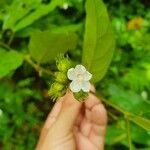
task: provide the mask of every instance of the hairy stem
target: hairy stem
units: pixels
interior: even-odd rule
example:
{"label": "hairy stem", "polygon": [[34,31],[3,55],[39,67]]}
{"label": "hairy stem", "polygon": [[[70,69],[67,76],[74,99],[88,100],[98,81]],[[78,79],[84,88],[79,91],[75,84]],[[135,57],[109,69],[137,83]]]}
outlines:
{"label": "hairy stem", "polygon": [[42,73],[46,73],[45,74],[53,76],[53,72],[49,70],[45,69],[38,64],[37,64],[34,62],[32,60],[30,56],[31,55],[25,55],[24,57],[25,61],[29,63],[39,74],[40,76]]}

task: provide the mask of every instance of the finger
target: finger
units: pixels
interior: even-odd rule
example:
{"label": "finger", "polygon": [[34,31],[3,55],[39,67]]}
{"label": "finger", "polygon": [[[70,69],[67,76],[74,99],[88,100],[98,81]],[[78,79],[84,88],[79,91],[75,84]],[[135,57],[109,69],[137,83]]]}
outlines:
{"label": "finger", "polygon": [[95,85],[91,85],[91,87],[90,91],[94,93],[96,92],[96,90],[94,86]]}
{"label": "finger", "polygon": [[38,150],[38,148],[41,144],[42,142],[43,144],[43,141],[48,132],[48,130],[52,125],[55,121],[61,109],[63,101],[63,97],[59,99],[58,102],[56,102],[53,108],[49,114],[43,127],[41,133],[40,137],[37,147]]}
{"label": "finger", "polygon": [[[91,113],[90,111],[86,109],[85,112],[85,114],[80,125],[80,131],[84,136],[88,137],[89,134],[91,129],[91,119],[90,121],[89,117]],[[87,116],[88,114],[88,118]]]}
{"label": "finger", "polygon": [[44,127],[47,129],[50,127],[51,127],[51,126],[54,122],[58,116],[58,114],[59,114],[62,107],[63,102],[64,98],[63,97],[59,99],[55,104],[53,108],[49,114],[45,123]]}
{"label": "finger", "polygon": [[85,103],[85,110],[83,119],[80,126],[80,130],[84,136],[88,137],[91,129],[92,122],[92,118],[91,113],[92,115],[91,111],[94,106],[98,104],[100,104],[100,100],[92,94],[91,93]]}
{"label": "finger", "polygon": [[86,101],[85,102],[85,108],[90,110],[96,105],[100,103],[101,103],[100,99],[98,99],[95,95],[91,94],[90,93]]}
{"label": "finger", "polygon": [[95,105],[92,109],[91,112],[92,112],[91,116],[92,120],[92,125],[91,130],[89,136],[90,142],[91,140],[93,144],[94,143],[97,147],[99,147],[103,148],[104,146],[104,142],[106,129],[107,121],[107,113],[105,108],[104,105],[100,104],[97,104],[99,105]]}
{"label": "finger", "polygon": [[79,115],[77,117],[75,122],[75,126],[79,128],[83,119],[84,115],[85,108],[83,104],[80,110]]}
{"label": "finger", "polygon": [[[75,134],[76,140],[78,144],[77,145],[77,150],[95,150],[98,148],[85,137],[79,132],[78,134]],[[103,149],[99,149],[97,150],[101,150]]]}
{"label": "finger", "polygon": [[56,131],[62,134],[70,132],[73,128],[73,126],[78,115],[80,111],[80,109],[82,105],[82,103],[81,103],[76,100],[71,92],[68,92],[64,97],[64,101],[62,107],[62,108],[59,115],[58,116],[57,120],[54,124],[54,127]]}

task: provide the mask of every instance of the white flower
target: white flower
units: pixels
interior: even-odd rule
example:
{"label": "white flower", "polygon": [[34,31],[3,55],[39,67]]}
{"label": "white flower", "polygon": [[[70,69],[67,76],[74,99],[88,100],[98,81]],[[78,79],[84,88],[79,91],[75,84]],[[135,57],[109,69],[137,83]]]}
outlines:
{"label": "white flower", "polygon": [[68,78],[73,81],[70,84],[70,88],[72,92],[80,92],[78,91],[83,90],[85,92],[89,92],[91,87],[91,85],[89,81],[92,77],[92,74],[88,72],[84,66],[80,65],[76,65],[76,67],[74,68],[69,69],[67,73]]}

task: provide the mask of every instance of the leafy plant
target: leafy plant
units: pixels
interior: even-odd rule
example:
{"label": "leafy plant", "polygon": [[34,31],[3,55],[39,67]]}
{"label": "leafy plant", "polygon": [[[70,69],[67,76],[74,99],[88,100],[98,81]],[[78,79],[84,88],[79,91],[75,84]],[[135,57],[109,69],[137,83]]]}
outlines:
{"label": "leafy plant", "polygon": [[[70,0],[11,0],[1,0],[0,3],[0,149],[8,150],[13,149],[26,150],[30,150],[34,149],[36,143],[39,135],[41,126],[47,114],[54,103],[50,99],[48,95],[49,84],[51,84],[53,79],[54,73],[56,71],[55,58],[60,52],[70,57],[74,64],[81,63],[86,66],[93,75],[93,81],[97,90],[97,94],[106,106],[109,119],[106,140],[106,150],[113,149],[149,149],[150,145],[149,134],[150,128],[150,113],[149,109],[150,105],[149,99],[150,87],[150,59],[149,43],[150,27],[149,21],[150,15],[150,10],[146,1],[132,0],[134,1],[122,0],[118,1],[114,0],[109,1],[105,0],[106,5],[101,0],[82,0],[78,1]],[[107,11],[106,4],[108,8],[109,14]],[[116,39],[116,49],[115,47],[115,38]],[[111,66],[109,66],[112,58]],[[116,50],[113,56],[114,49]]]}

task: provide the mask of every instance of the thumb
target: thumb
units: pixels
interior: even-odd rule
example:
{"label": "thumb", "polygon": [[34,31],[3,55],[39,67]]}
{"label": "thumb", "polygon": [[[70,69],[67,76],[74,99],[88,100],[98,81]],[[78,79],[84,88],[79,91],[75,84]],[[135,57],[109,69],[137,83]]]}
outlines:
{"label": "thumb", "polygon": [[54,126],[57,128],[57,132],[58,131],[62,130],[61,131],[60,133],[64,132],[65,133],[70,132],[72,129],[76,119],[80,111],[82,104],[83,103],[79,102],[76,100],[71,92],[68,92],[64,97],[64,101],[62,105],[62,108],[56,121]]}

